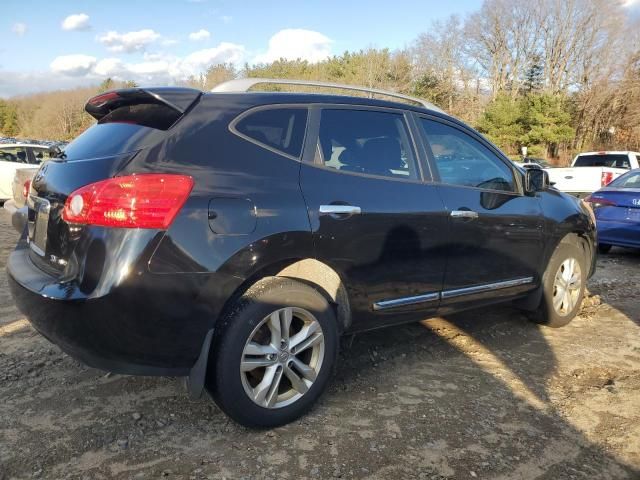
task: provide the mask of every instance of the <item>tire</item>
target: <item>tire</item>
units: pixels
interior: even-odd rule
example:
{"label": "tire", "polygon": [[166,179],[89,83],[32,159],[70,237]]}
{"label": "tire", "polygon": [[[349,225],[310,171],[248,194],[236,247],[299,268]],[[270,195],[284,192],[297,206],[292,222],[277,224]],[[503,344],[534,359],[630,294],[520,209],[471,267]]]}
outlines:
{"label": "tire", "polygon": [[[221,410],[239,424],[252,428],[272,428],[292,422],[307,413],[325,390],[336,362],[339,338],[335,314],[325,297],[309,285],[287,278],[269,277],[259,281],[238,299],[222,319],[212,353],[205,386]],[[282,334],[289,325],[289,343]],[[273,345],[280,341],[278,348]]]}
{"label": "tire", "polygon": [[[539,307],[529,315],[530,319],[536,323],[555,328],[567,325],[577,314],[580,308],[584,294],[588,269],[584,252],[581,248],[574,243],[562,243],[558,245],[551,258],[543,275],[542,288],[542,297]],[[566,281],[570,266],[573,259],[573,271],[579,273],[578,282],[572,281],[567,282],[569,292],[568,296],[562,295],[563,289],[563,284],[557,277],[559,276]]]}
{"label": "tire", "polygon": [[611,250],[612,246],[613,245],[600,243],[598,245],[598,252],[601,254],[606,254]]}

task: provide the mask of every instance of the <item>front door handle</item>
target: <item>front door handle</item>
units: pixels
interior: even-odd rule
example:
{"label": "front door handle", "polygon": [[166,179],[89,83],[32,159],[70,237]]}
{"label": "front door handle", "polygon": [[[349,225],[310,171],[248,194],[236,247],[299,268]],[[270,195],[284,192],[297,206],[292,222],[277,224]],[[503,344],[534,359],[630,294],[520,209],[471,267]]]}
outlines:
{"label": "front door handle", "polygon": [[463,218],[474,219],[478,218],[478,213],[474,211],[468,210],[453,210],[450,215],[454,218]]}
{"label": "front door handle", "polygon": [[339,215],[352,215],[361,213],[361,208],[357,206],[345,205],[320,205],[319,210],[320,214]]}

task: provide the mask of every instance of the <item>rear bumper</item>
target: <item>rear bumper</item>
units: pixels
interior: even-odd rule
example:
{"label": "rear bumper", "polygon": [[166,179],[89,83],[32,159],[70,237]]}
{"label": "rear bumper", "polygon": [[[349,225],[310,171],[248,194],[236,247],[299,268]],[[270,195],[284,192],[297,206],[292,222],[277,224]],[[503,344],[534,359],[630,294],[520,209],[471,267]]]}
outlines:
{"label": "rear bumper", "polygon": [[198,357],[207,331],[212,328],[220,309],[199,301],[198,288],[208,275],[200,275],[197,283],[187,275],[158,275],[147,273],[140,275],[98,298],[91,298],[85,295],[72,283],[61,283],[32,264],[26,247],[20,246],[8,257],[7,269],[10,287],[18,307],[40,333],[71,356],[90,366],[120,374],[183,376],[188,374]]}
{"label": "rear bumper", "polygon": [[598,242],[602,244],[607,244],[635,248],[640,248],[640,223],[608,221],[597,219]]}

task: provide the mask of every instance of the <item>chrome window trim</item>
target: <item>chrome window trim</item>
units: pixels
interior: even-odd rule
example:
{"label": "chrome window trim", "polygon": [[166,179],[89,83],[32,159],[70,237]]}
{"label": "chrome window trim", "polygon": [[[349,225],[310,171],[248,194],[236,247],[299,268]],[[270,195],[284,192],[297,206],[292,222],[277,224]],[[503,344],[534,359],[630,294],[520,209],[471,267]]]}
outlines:
{"label": "chrome window trim", "polygon": [[443,299],[447,299],[508,288],[531,284],[534,282],[534,276],[521,278],[462,288],[443,291],[439,293],[437,292],[427,293],[409,297],[403,297],[394,299],[377,301],[373,305],[373,310],[378,311],[390,309],[399,307],[431,302]]}

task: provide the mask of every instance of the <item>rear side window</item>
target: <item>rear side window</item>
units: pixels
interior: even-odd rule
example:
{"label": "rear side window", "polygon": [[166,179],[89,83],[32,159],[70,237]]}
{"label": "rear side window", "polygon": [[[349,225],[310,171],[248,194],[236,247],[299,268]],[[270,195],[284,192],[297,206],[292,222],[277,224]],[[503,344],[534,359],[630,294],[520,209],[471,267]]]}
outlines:
{"label": "rear side window", "polygon": [[418,175],[403,115],[393,113],[369,110],[325,109],[321,115],[320,131],[316,162],[340,171],[406,179],[417,179]]}
{"label": "rear side window", "polygon": [[0,148],[0,161],[22,164],[29,164],[28,158],[27,151],[24,147],[9,147],[7,148]]}
{"label": "rear side window", "polygon": [[242,117],[234,126],[237,133],[249,140],[296,158],[300,158],[306,128],[307,108],[270,108],[254,111]]}
{"label": "rear side window", "polygon": [[513,171],[490,150],[471,136],[456,128],[434,121],[426,119],[421,119],[420,123],[429,143],[441,181],[448,184],[503,191],[515,191]]}
{"label": "rear side window", "polygon": [[601,167],[630,168],[630,164],[628,155],[622,154],[591,154],[587,155],[582,155],[578,156],[574,164],[577,167],[585,167],[592,166]]}
{"label": "rear side window", "polygon": [[38,164],[42,163],[45,160],[51,159],[51,155],[49,150],[44,148],[32,148],[32,152],[35,158],[35,162]]}

